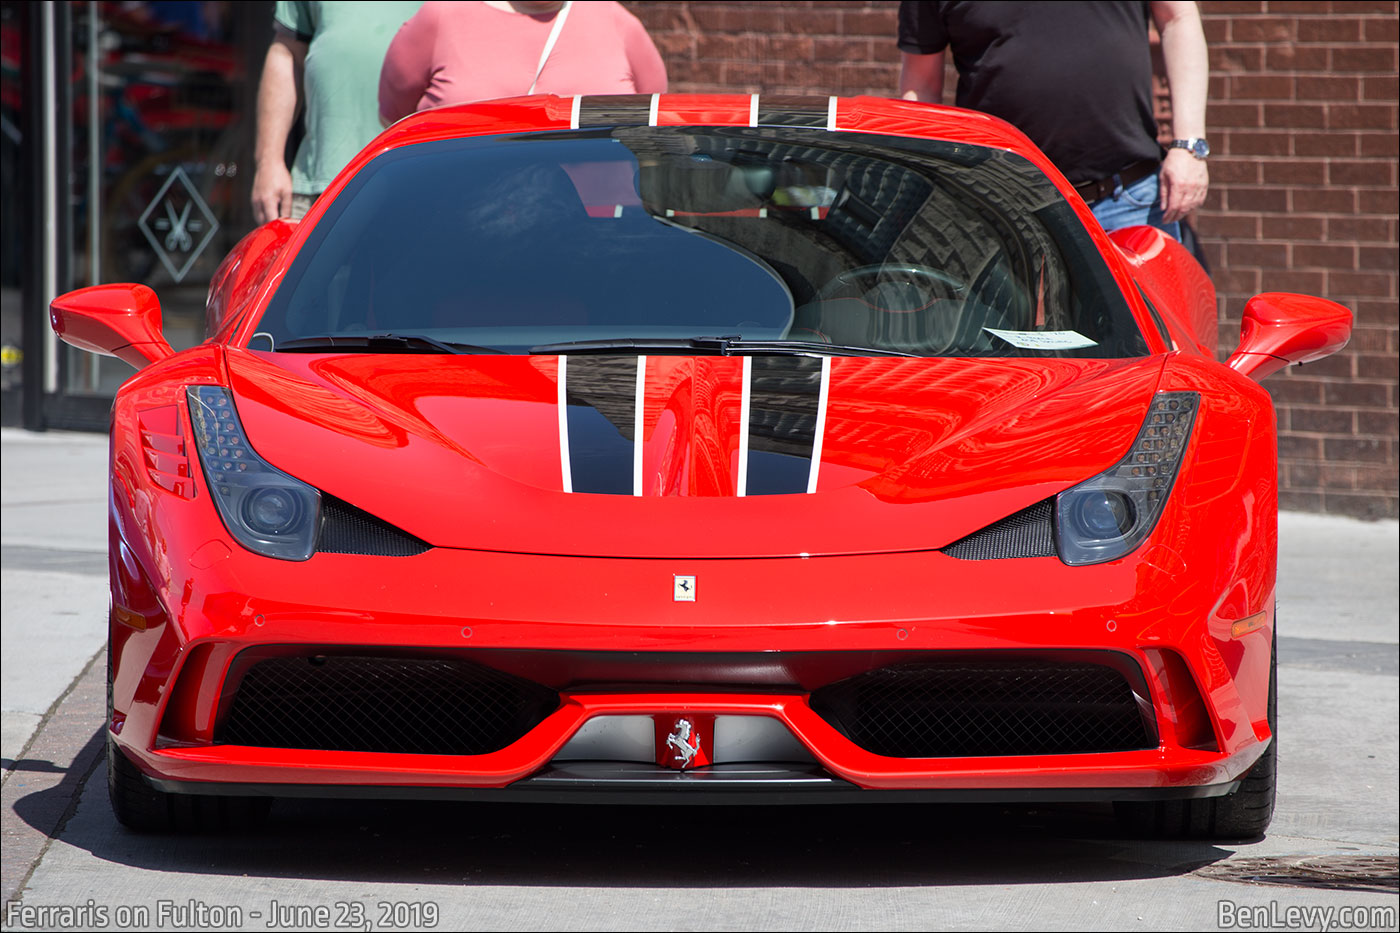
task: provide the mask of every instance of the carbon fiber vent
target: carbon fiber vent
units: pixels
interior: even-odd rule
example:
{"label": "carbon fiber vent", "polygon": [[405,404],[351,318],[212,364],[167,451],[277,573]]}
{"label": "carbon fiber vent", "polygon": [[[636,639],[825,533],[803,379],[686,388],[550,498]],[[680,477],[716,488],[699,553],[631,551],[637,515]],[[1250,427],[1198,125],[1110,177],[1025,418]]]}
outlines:
{"label": "carbon fiber vent", "polygon": [[1107,752],[1155,747],[1126,675],[1110,666],[1063,661],[1029,660],[962,660],[902,665],[868,672],[817,690],[811,696],[811,708],[866,751],[897,758],[1001,756]]}
{"label": "carbon fiber vent", "polygon": [[343,501],[322,493],[322,524],[317,549],[322,552],[384,556],[413,556],[430,549],[430,545],[392,525]]}
{"label": "carbon fiber vent", "polygon": [[1056,556],[1054,539],[1053,500],[1046,499],[980,530],[942,549],[943,553],[958,559],[969,560],[986,560]]}
{"label": "carbon fiber vent", "polygon": [[241,680],[215,740],[222,744],[326,750],[457,755],[487,754],[502,749],[539,724],[558,704],[558,695],[548,688],[466,661],[447,658],[403,658],[330,655],[273,657],[253,663]]}

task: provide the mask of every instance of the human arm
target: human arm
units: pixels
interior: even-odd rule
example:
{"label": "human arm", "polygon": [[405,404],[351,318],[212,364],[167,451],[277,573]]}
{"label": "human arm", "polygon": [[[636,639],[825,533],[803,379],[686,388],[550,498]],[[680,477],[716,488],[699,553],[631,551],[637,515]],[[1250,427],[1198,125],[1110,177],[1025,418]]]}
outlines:
{"label": "human arm", "polygon": [[624,45],[636,92],[641,93],[665,93],[669,84],[664,61],[644,26],[630,11],[622,10],[628,19],[624,33]]}
{"label": "human arm", "polygon": [[899,83],[899,95],[904,99],[938,104],[942,103],[944,83],[944,65],[945,53],[941,51],[933,54],[917,54],[906,52],[901,53],[901,69]]}
{"label": "human arm", "polygon": [[287,140],[301,103],[302,74],[308,43],[279,23],[265,60],[258,91],[254,159],[255,172],[252,189],[252,208],[255,222],[259,224],[291,215],[292,189],[291,176],[285,161]]}
{"label": "human arm", "polygon": [[401,26],[388,48],[381,70],[378,95],[379,120],[386,126],[416,111],[431,82],[438,25],[433,4],[426,4],[417,13]]}
{"label": "human arm", "polygon": [[[1208,51],[1197,4],[1188,0],[1152,0],[1151,12],[1159,34],[1171,100],[1173,137],[1177,139],[1204,138],[1209,69]],[[1180,220],[1204,202],[1209,184],[1207,163],[1182,148],[1169,149],[1164,159],[1161,174],[1161,203],[1165,223]]]}

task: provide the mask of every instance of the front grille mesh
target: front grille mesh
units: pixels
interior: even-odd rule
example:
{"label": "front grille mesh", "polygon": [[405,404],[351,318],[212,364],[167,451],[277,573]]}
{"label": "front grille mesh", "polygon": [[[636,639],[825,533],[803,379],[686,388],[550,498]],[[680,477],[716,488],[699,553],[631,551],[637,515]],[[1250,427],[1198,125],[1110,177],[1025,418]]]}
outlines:
{"label": "front grille mesh", "polygon": [[944,662],[901,665],[864,673],[817,690],[811,696],[811,708],[858,745],[876,754],[901,758],[1036,755],[1119,751],[1155,747],[1126,676],[1104,665],[1037,660],[952,660]]}
{"label": "front grille mesh", "polygon": [[316,550],[320,552],[388,556],[413,556],[430,549],[430,545],[389,523],[331,496],[323,495],[322,508],[322,524]]}
{"label": "front grille mesh", "polygon": [[470,662],[448,658],[410,658],[331,655],[275,657],[253,663],[240,682],[215,739],[222,744],[326,750],[457,755],[485,754],[502,749],[536,726],[558,706],[558,695],[552,690]]}
{"label": "front grille mesh", "polygon": [[941,550],[956,559],[970,560],[982,560],[1055,556],[1052,499],[1046,499],[967,536]]}

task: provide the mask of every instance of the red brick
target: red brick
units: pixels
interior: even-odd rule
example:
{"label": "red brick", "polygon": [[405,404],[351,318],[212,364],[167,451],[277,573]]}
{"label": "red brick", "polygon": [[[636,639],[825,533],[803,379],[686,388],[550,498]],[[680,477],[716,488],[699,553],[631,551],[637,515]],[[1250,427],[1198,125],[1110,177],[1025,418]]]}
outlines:
{"label": "red brick", "polygon": [[1216,272],[1215,278],[1216,286],[1219,291],[1225,293],[1233,293],[1251,296],[1260,293],[1260,278],[1258,269],[1247,268],[1236,268],[1226,265]]}
{"label": "red brick", "polygon": [[1394,356],[1366,355],[1355,356],[1357,376],[1363,379],[1385,380],[1396,381],[1400,374],[1397,370],[1400,365]]}
{"label": "red brick", "polygon": [[1325,404],[1332,405],[1352,406],[1379,409],[1390,407],[1390,396],[1386,385],[1377,383],[1347,382],[1323,383],[1323,395]]}
{"label": "red brick", "polygon": [[763,89],[775,75],[776,67],[770,65],[750,62],[726,62],[722,65],[721,76],[724,87],[729,90],[750,93],[761,93]]}
{"label": "red brick", "polygon": [[1328,107],[1312,104],[1265,104],[1264,109],[1264,125],[1270,129],[1282,127],[1320,129],[1327,125]]}
{"label": "red brick", "polygon": [[[1221,72],[1255,73],[1261,70],[1265,61],[1264,48],[1257,46],[1229,46],[1223,47],[1211,46],[1211,70]],[[1325,53],[1319,57],[1325,62]]]}
{"label": "red brick", "polygon": [[1397,7],[1394,0],[1346,0],[1344,6],[1345,12],[1350,14],[1367,13],[1375,13],[1388,14],[1393,17],[1397,12]]}
{"label": "red brick", "polygon": [[1293,211],[1307,213],[1355,213],[1355,197],[1353,191],[1334,189],[1317,189],[1297,188],[1291,190]]}
{"label": "red brick", "polygon": [[1229,20],[1205,16],[1202,23],[1204,33],[1208,47],[1225,42],[1229,39],[1230,25]]}
{"label": "red brick", "polygon": [[1315,243],[1295,243],[1292,247],[1292,267],[1319,267],[1331,269],[1354,270],[1356,266],[1356,249],[1350,246]]}
{"label": "red brick", "polygon": [[1209,178],[1212,185],[1233,183],[1258,184],[1261,180],[1261,165],[1258,159],[1223,157],[1211,159],[1209,165]]}
{"label": "red brick", "polygon": [[1274,17],[1241,18],[1234,19],[1231,25],[1231,38],[1233,42],[1262,42],[1269,43],[1294,41],[1297,37],[1298,20],[1294,18]]}
{"label": "red brick", "polygon": [[814,39],[808,36],[786,35],[773,35],[768,38],[768,45],[769,53],[775,62],[783,64],[812,61],[814,57]]}
{"label": "red brick", "polygon": [[1297,20],[1296,31],[1297,39],[1301,42],[1355,42],[1360,40],[1362,35],[1361,20],[1354,18],[1337,17],[1335,18],[1303,19]]}
{"label": "red brick", "polygon": [[1265,64],[1268,70],[1277,72],[1300,71],[1326,72],[1330,70],[1328,49],[1324,47],[1279,45],[1266,47]]}
{"label": "red brick", "polygon": [[1322,383],[1295,375],[1296,370],[1286,370],[1281,374],[1272,378],[1265,385],[1276,404],[1284,403],[1323,404],[1323,390]]}
{"label": "red brick", "polygon": [[862,38],[820,37],[812,40],[813,56],[814,61],[859,62],[868,61],[871,55],[871,39]]}
{"label": "red brick", "polygon": [[1212,101],[1208,109],[1208,120],[1211,125],[1231,127],[1257,127],[1262,125],[1263,116],[1262,105],[1255,103],[1224,103]]}
{"label": "red brick", "polygon": [[1400,305],[1392,301],[1365,299],[1358,299],[1343,302],[1352,308],[1358,321],[1376,325],[1389,325],[1392,330],[1400,321]]}
{"label": "red brick", "polygon": [[[1400,425],[1400,420],[1393,413],[1385,412],[1363,412],[1356,412],[1358,434],[1396,438]],[[1396,378],[1394,361],[1392,357],[1390,379]]]}
{"label": "red brick", "polygon": [[1395,162],[1387,160],[1343,161],[1339,160],[1328,163],[1328,180],[1329,184],[1395,188]]}
{"label": "red brick", "polygon": [[1228,245],[1229,265],[1236,269],[1242,266],[1266,268],[1287,268],[1287,247],[1282,244],[1235,242]]}
{"label": "red brick", "polygon": [[1387,239],[1388,225],[1386,218],[1364,217],[1333,216],[1327,219],[1327,237],[1334,240],[1383,241]]}
{"label": "red brick", "polygon": [[1278,217],[1269,217],[1263,225],[1262,236],[1267,239],[1285,239],[1305,241],[1317,241],[1323,238],[1325,231],[1325,218],[1321,216],[1287,215]]}
{"label": "red brick", "polygon": [[1287,269],[1271,269],[1263,273],[1262,291],[1280,291],[1311,295],[1321,295],[1326,293],[1325,272]]}
{"label": "red brick", "polygon": [[1322,447],[1322,439],[1315,437],[1302,437],[1290,434],[1281,434],[1278,439],[1279,455],[1281,459],[1290,460],[1304,460],[1315,461],[1321,459]]}
{"label": "red brick", "polygon": [[1396,272],[1400,262],[1400,252],[1394,245],[1387,247],[1358,247],[1358,254],[1357,269],[1364,271],[1383,271]]}
{"label": "red brick", "polygon": [[1320,508],[1312,510],[1325,512],[1329,514],[1345,516],[1368,520],[1393,519],[1397,513],[1397,501],[1393,495],[1389,497],[1378,496],[1372,493],[1346,492],[1334,492],[1330,491],[1323,494],[1323,502]]}
{"label": "red brick", "polygon": [[1326,133],[1307,132],[1295,134],[1292,140],[1293,154],[1297,156],[1321,156],[1331,158],[1356,156],[1359,151],[1359,141],[1360,133],[1349,131],[1334,131]]}
{"label": "red brick", "polygon": [[1336,272],[1329,274],[1329,287],[1334,295],[1381,297],[1395,297],[1396,277],[1382,273],[1368,272]]}
{"label": "red brick", "polygon": [[1393,16],[1386,18],[1369,18],[1364,21],[1364,40],[1374,42],[1395,42],[1400,41],[1400,20]]}
{"label": "red brick", "polygon": [[1353,72],[1390,73],[1396,70],[1397,53],[1395,48],[1342,46],[1332,49],[1330,66],[1333,71]]}
{"label": "red brick", "polygon": [[1288,410],[1288,430],[1308,434],[1355,434],[1355,417],[1346,410],[1334,408],[1300,408],[1296,405]]}
{"label": "red brick", "polygon": [[1228,135],[1228,147],[1226,151],[1232,155],[1290,155],[1292,137],[1290,133],[1262,130],[1232,130]]}
{"label": "red brick", "polygon": [[885,41],[893,48],[897,32],[897,9],[892,6],[884,9],[842,11],[841,17],[841,31],[848,36],[863,35],[876,37]]}
{"label": "red brick", "polygon": [[839,35],[839,12],[833,9],[815,8],[797,10],[784,21],[788,31],[814,35]]}
{"label": "red brick", "polygon": [[1325,511],[1325,502],[1321,492],[1306,492],[1289,489],[1280,489],[1278,505],[1281,510],[1291,511],[1312,512],[1316,513]]}
{"label": "red brick", "polygon": [[1256,238],[1260,233],[1260,216],[1241,213],[1215,213],[1208,216],[1202,215],[1198,224],[1198,233],[1206,239],[1217,238],[1237,238],[1241,237]]}
{"label": "red brick", "polygon": [[1263,181],[1267,184],[1322,184],[1326,179],[1327,164],[1321,161],[1289,160],[1287,161],[1267,161],[1262,164]]}
{"label": "red brick", "polygon": [[1303,75],[1296,79],[1297,97],[1301,100],[1317,100],[1336,101],[1355,100],[1360,98],[1363,79],[1355,77],[1346,77],[1311,75]]}
{"label": "red brick", "polygon": [[1379,157],[1394,157],[1400,154],[1400,136],[1393,132],[1381,132],[1379,133],[1363,133],[1357,134],[1359,142],[1359,152],[1360,156]]}
{"label": "red brick", "polygon": [[1228,97],[1235,100],[1246,99],[1292,99],[1295,95],[1295,83],[1292,77],[1272,74],[1254,75],[1242,74],[1229,77],[1227,82],[1228,86]]}
{"label": "red brick", "polygon": [[1326,114],[1328,127],[1332,129],[1394,129],[1396,125],[1397,104],[1380,104],[1362,103],[1360,104],[1334,104],[1327,108]]}
{"label": "red brick", "polygon": [[1250,14],[1264,12],[1264,3],[1260,0],[1213,0],[1208,5],[1207,10],[1203,12],[1203,16],[1223,16],[1227,14]]}
{"label": "red brick", "polygon": [[[1312,376],[1333,379],[1352,379],[1354,374],[1351,357],[1342,352],[1325,358],[1321,360],[1305,364],[1308,374]],[[1352,433],[1349,426],[1344,433]]]}
{"label": "red brick", "polygon": [[1336,461],[1386,462],[1389,458],[1389,445],[1382,440],[1366,438],[1326,438],[1323,443],[1325,456],[1328,460]]}

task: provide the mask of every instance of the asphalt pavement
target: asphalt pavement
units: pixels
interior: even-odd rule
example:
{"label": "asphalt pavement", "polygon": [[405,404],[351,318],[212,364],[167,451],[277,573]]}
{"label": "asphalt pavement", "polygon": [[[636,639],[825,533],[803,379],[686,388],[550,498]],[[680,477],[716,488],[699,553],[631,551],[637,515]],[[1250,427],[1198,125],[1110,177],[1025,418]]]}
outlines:
{"label": "asphalt pavement", "polygon": [[[0,619],[0,697],[3,707],[3,929],[337,929],[982,929],[1179,929],[1289,927],[1288,908],[1334,912],[1297,915],[1296,929],[1396,927],[1396,855],[1400,847],[1400,697],[1398,665],[1397,525],[1285,512],[1279,519],[1280,789],[1276,819],[1266,838],[1248,844],[1152,843],[1122,837],[1106,808],[1086,805],[1049,807],[635,808],[280,800],[267,827],[225,838],[136,836],[117,826],[107,805],[101,750],[106,590],[106,438],[95,434],[0,432],[3,615]],[[1342,908],[1389,908],[1390,914],[1338,914]]]}

